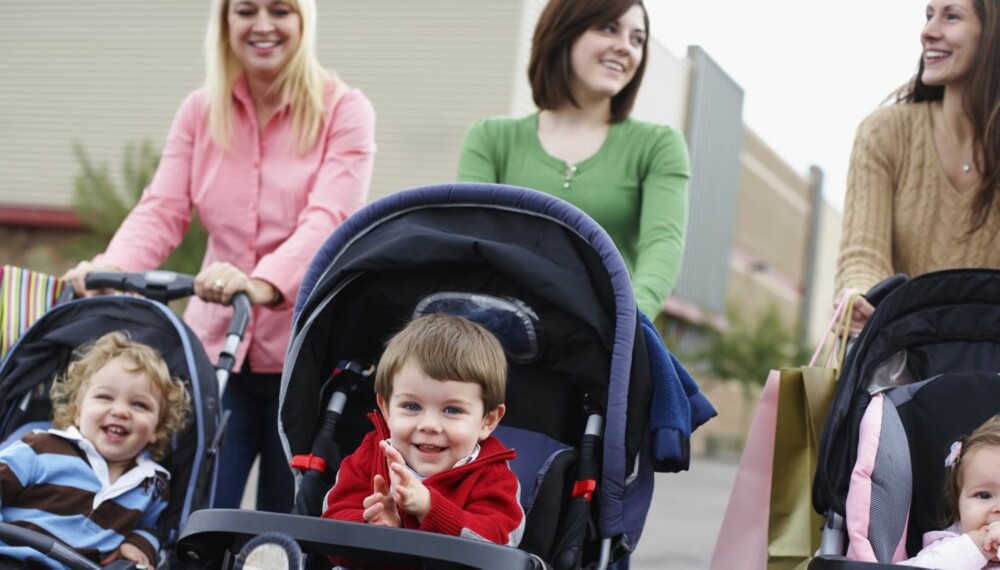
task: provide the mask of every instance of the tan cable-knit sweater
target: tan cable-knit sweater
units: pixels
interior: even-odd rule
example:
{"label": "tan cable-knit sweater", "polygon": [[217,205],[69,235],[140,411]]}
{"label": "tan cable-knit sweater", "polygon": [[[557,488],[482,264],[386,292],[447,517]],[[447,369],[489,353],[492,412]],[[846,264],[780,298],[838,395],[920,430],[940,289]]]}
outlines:
{"label": "tan cable-knit sweater", "polygon": [[974,190],[957,191],[948,180],[939,162],[933,140],[931,110],[928,102],[884,106],[868,116],[858,127],[850,161],[835,290],[850,287],[865,291],[879,281],[896,273],[904,273],[911,277],[932,271],[951,268],[984,267],[1000,268],[1000,246],[993,243],[1000,218],[994,208],[985,227],[966,239],[969,211],[975,195]]}

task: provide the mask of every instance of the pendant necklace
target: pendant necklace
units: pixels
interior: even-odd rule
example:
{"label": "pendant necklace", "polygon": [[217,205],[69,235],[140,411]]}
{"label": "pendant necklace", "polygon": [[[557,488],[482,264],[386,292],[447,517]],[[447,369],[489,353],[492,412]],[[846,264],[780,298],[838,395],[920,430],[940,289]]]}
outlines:
{"label": "pendant necklace", "polygon": [[967,162],[966,162],[962,164],[962,170],[965,174],[966,173],[970,172],[971,168],[971,163]]}

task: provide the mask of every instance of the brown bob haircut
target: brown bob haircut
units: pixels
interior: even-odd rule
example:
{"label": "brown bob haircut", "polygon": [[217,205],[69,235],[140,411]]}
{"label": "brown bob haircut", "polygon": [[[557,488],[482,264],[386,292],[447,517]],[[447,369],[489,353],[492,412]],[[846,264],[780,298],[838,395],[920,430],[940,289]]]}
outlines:
{"label": "brown bob haircut", "polygon": [[478,384],[481,388],[485,414],[494,410],[505,402],[508,369],[504,350],[498,339],[483,326],[462,317],[445,314],[428,314],[412,320],[389,340],[378,364],[374,390],[388,402],[392,397],[394,376],[407,364],[416,366],[426,375],[436,380],[451,380]]}
{"label": "brown bob haircut", "polygon": [[[550,0],[540,16],[534,31],[528,71],[534,101],[539,109],[553,110],[567,103],[579,107],[571,91],[572,68],[570,56],[573,44],[585,32],[593,27],[616,20],[637,4],[642,8],[647,37],[649,32],[649,16],[641,0]],[[621,122],[629,116],[642,81],[647,59],[648,41],[642,45],[642,59],[632,79],[611,101],[611,123]]]}

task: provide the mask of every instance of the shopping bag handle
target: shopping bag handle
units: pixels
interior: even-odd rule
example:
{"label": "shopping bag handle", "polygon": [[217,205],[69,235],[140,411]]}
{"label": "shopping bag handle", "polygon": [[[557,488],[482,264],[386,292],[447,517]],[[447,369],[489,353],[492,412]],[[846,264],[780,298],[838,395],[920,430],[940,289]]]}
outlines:
{"label": "shopping bag handle", "polygon": [[[844,294],[836,308],[830,323],[826,328],[809,363],[810,368],[820,362],[820,357],[826,350],[825,367],[832,367],[835,357],[838,368],[843,362],[850,333],[849,325],[851,321],[856,299],[861,296],[859,292],[853,291]],[[831,333],[836,334],[832,339],[831,343]]]}

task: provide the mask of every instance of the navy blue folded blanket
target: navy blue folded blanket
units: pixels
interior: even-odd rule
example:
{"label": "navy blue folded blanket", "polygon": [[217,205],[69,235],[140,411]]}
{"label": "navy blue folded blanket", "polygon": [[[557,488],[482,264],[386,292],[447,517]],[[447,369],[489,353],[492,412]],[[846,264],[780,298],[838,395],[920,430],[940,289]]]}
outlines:
{"label": "navy blue folded blanket", "polygon": [[676,358],[665,346],[656,328],[644,314],[640,313],[642,328],[646,343],[653,383],[653,400],[651,406],[649,426],[651,452],[654,470],[660,472],[676,472],[688,469],[690,464],[690,437],[692,432],[717,414],[713,405],[701,392],[696,382]]}

